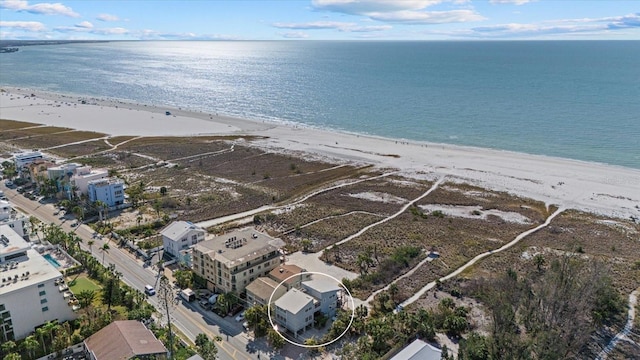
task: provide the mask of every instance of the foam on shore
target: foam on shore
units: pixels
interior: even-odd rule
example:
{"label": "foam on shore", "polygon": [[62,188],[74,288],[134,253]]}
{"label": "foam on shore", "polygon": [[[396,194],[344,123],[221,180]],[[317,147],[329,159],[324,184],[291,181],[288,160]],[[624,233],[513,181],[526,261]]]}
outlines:
{"label": "foam on shore", "polygon": [[[395,168],[408,177],[432,179],[446,174],[448,180],[469,183],[490,189],[509,192],[517,195],[567,207],[621,218],[640,217],[640,170],[596,163],[496,150],[390,139],[239,119],[207,113],[130,103],[117,100],[90,98],[21,89],[5,88],[5,92],[0,93],[0,118],[59,126],[114,135],[161,136],[224,135],[257,135],[265,138],[252,142],[257,146],[342,161],[370,164],[383,168]],[[169,110],[172,115],[164,115]]]}

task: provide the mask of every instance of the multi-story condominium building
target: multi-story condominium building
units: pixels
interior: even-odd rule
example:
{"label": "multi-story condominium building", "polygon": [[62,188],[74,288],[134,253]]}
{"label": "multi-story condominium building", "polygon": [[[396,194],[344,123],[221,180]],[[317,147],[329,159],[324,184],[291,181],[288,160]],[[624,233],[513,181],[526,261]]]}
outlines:
{"label": "multi-story condominium building", "polygon": [[204,240],[205,238],[206,231],[200,227],[190,222],[184,221],[177,221],[170,224],[160,231],[163,241],[164,253],[170,255],[188,267],[191,267],[191,250],[194,245]]}
{"label": "multi-story condominium building", "polygon": [[274,320],[279,326],[287,329],[296,336],[300,334],[313,325],[314,317],[314,299],[310,296],[299,290],[294,288],[275,301],[275,316]]}
{"label": "multi-story condominium building", "polygon": [[125,197],[124,196],[124,182],[122,179],[114,178],[107,178],[105,179],[92,180],[88,182],[88,197],[91,202],[101,201],[108,205],[106,206],[113,207],[124,204]]}
{"label": "multi-story condominium building", "polygon": [[16,167],[16,170],[21,171],[22,168],[31,163],[39,159],[45,159],[42,153],[38,151],[33,151],[31,152],[25,152],[14,154],[13,159],[14,163]]}
{"label": "multi-story condominium building", "polygon": [[288,290],[295,288],[302,289],[302,282],[305,281],[311,280],[311,274],[306,272],[306,270],[296,265],[290,264],[282,264],[275,268],[269,273],[269,277],[278,283],[278,284],[283,283],[283,286]]}
{"label": "multi-story condominium building", "polygon": [[83,167],[79,167],[75,169],[75,174],[72,180],[73,184],[76,186],[78,193],[83,194],[88,194],[88,183],[93,180],[103,179],[108,177],[108,169],[93,169],[89,166],[85,166]]}
{"label": "multi-story condominium building", "polygon": [[75,319],[76,315],[71,303],[65,298],[64,290],[58,282],[62,275],[53,264],[35,250],[13,230],[5,225],[0,225],[0,338],[3,342],[10,339],[21,339],[29,335],[36,328],[50,321],[62,322]]}
{"label": "multi-story condominium building", "polygon": [[232,292],[241,293],[249,283],[261,276],[266,276],[272,269],[280,264],[280,254],[279,250],[284,244],[283,240],[274,238],[250,228],[246,228],[224,235],[215,237],[214,239],[201,242],[194,246],[192,256],[192,268],[196,274],[207,280],[208,289],[221,293]]}
{"label": "multi-story condominium building", "polygon": [[272,303],[277,300],[287,292],[285,285],[279,286],[279,283],[268,277],[260,277],[255,280],[246,286],[246,302],[248,306],[261,305],[268,305],[270,298]]}
{"label": "multi-story condominium building", "polygon": [[325,276],[319,276],[315,275],[313,280],[302,282],[303,291],[314,298],[316,300],[315,305],[315,312],[319,311],[323,314],[329,317],[333,317],[335,314],[339,304],[339,294],[342,289],[335,281]]}
{"label": "multi-story condominium building", "polygon": [[18,212],[14,209],[10,203],[4,200],[0,200],[0,225],[6,225],[16,232],[20,237],[25,238],[25,234],[27,234],[25,227],[29,223],[29,219],[24,215]]}

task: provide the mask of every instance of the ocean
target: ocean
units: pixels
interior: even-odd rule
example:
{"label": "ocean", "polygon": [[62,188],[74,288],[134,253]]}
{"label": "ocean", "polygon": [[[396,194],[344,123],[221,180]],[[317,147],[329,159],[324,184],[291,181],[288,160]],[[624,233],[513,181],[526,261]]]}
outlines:
{"label": "ocean", "polygon": [[537,41],[463,42],[293,41],[167,42],[120,42],[25,46],[15,53],[0,54],[0,85],[31,88],[63,93],[128,100],[148,104],[186,108],[250,119],[271,121],[400,139],[471,146],[545,155],[640,168],[640,41]]}

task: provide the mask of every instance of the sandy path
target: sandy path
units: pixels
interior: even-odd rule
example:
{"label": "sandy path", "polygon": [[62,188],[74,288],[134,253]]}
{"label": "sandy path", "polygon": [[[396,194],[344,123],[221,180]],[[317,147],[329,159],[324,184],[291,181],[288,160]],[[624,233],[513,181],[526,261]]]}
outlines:
{"label": "sandy path", "polygon": [[[564,208],[560,208],[549,216],[544,223],[534,228],[528,230],[520,234],[513,240],[498,249],[489,251],[478,255],[465,264],[449,274],[439,279],[440,283],[452,278],[458,275],[471,266],[480,260],[486,257],[503,251],[513,246],[527,236],[549,225],[554,218],[565,210]],[[405,307],[416,301],[425,294],[425,293],[436,285],[436,281],[433,281],[424,286],[423,288],[418,291],[411,297],[400,304],[400,307]]]}
{"label": "sandy path", "polygon": [[635,319],[635,309],[640,292],[640,288],[638,288],[629,295],[629,305],[627,322],[622,331],[615,335],[607,345],[600,353],[595,360],[602,360],[606,359],[608,355],[616,346],[619,341],[626,339],[630,332],[632,331]]}
{"label": "sandy path", "polygon": [[420,196],[409,202],[404,206],[396,213],[377,222],[369,225],[363,228],[356,233],[338,242],[332,246],[326,249],[330,249],[334,247],[345,243],[361,235],[368,230],[376,226],[384,223],[393,219],[402,214],[411,206],[418,201],[427,196],[433,191],[444,181],[444,177],[442,177],[432,185],[432,187]]}

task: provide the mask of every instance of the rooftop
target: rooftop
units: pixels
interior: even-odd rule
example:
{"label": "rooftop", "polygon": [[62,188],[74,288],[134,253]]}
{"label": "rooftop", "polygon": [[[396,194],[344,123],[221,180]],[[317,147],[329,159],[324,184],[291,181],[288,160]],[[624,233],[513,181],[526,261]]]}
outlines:
{"label": "rooftop", "polygon": [[145,325],[138,321],[132,320],[125,321],[115,321],[91,336],[85,340],[85,345],[88,351],[92,352],[97,360],[126,360],[138,356],[167,353],[167,349],[153,334]]}
{"label": "rooftop", "polygon": [[4,245],[5,242],[0,243],[0,258],[7,256],[15,255],[16,257],[6,261],[0,262],[0,296],[27,287],[54,279],[61,278],[62,274],[49,262],[35,250],[30,247],[29,244],[7,225],[2,225],[0,228],[0,234],[3,239],[8,239],[7,246]]}
{"label": "rooftop", "polygon": [[293,314],[296,314],[306,307],[310,302],[313,303],[314,299],[310,296],[295,288],[286,293],[275,302],[276,306]]}
{"label": "rooftop", "polygon": [[269,278],[265,277],[259,277],[246,286],[246,291],[252,293],[258,297],[267,301],[268,301],[271,296],[275,291],[279,284],[275,281]]}
{"label": "rooftop", "polygon": [[109,177],[107,178],[97,179],[88,181],[88,184],[92,184],[96,186],[106,186],[112,184],[124,184],[124,180],[114,177]]}
{"label": "rooftop", "polygon": [[168,225],[160,231],[161,235],[173,240],[179,240],[184,236],[191,230],[198,230],[203,231],[205,230],[190,222],[184,221],[175,221]]}
{"label": "rooftop", "polygon": [[210,240],[198,243],[195,248],[199,251],[208,254],[211,258],[215,258],[222,262],[229,268],[240,265],[248,261],[261,257],[279,249],[285,244],[281,239],[273,238],[263,233],[258,232],[251,228],[247,228],[216,237]]}
{"label": "rooftop", "polygon": [[303,282],[303,287],[312,289],[322,293],[337,291],[341,290],[341,286],[336,283],[336,281],[326,277],[327,276],[322,276],[311,280]]}
{"label": "rooftop", "polygon": [[441,359],[441,355],[442,351],[423,341],[419,339],[416,339],[410,344],[390,359],[393,360],[437,360]]}
{"label": "rooftop", "polygon": [[103,175],[108,174],[108,170],[106,169],[89,169],[89,172],[79,171],[78,169],[77,173],[78,172],[75,176],[75,177],[80,179],[90,177],[97,175]]}
{"label": "rooftop", "polygon": [[25,152],[19,153],[14,154],[14,158],[20,160],[18,159],[22,159],[34,157],[43,156],[41,152],[37,151],[33,151],[29,152]]}
{"label": "rooftop", "polygon": [[[282,264],[272,270],[269,274],[269,276],[275,279],[279,283],[283,282],[286,279],[294,275],[299,274],[306,271],[306,270],[296,265],[290,264]],[[289,284],[296,282],[297,278],[293,277],[286,281]]]}

